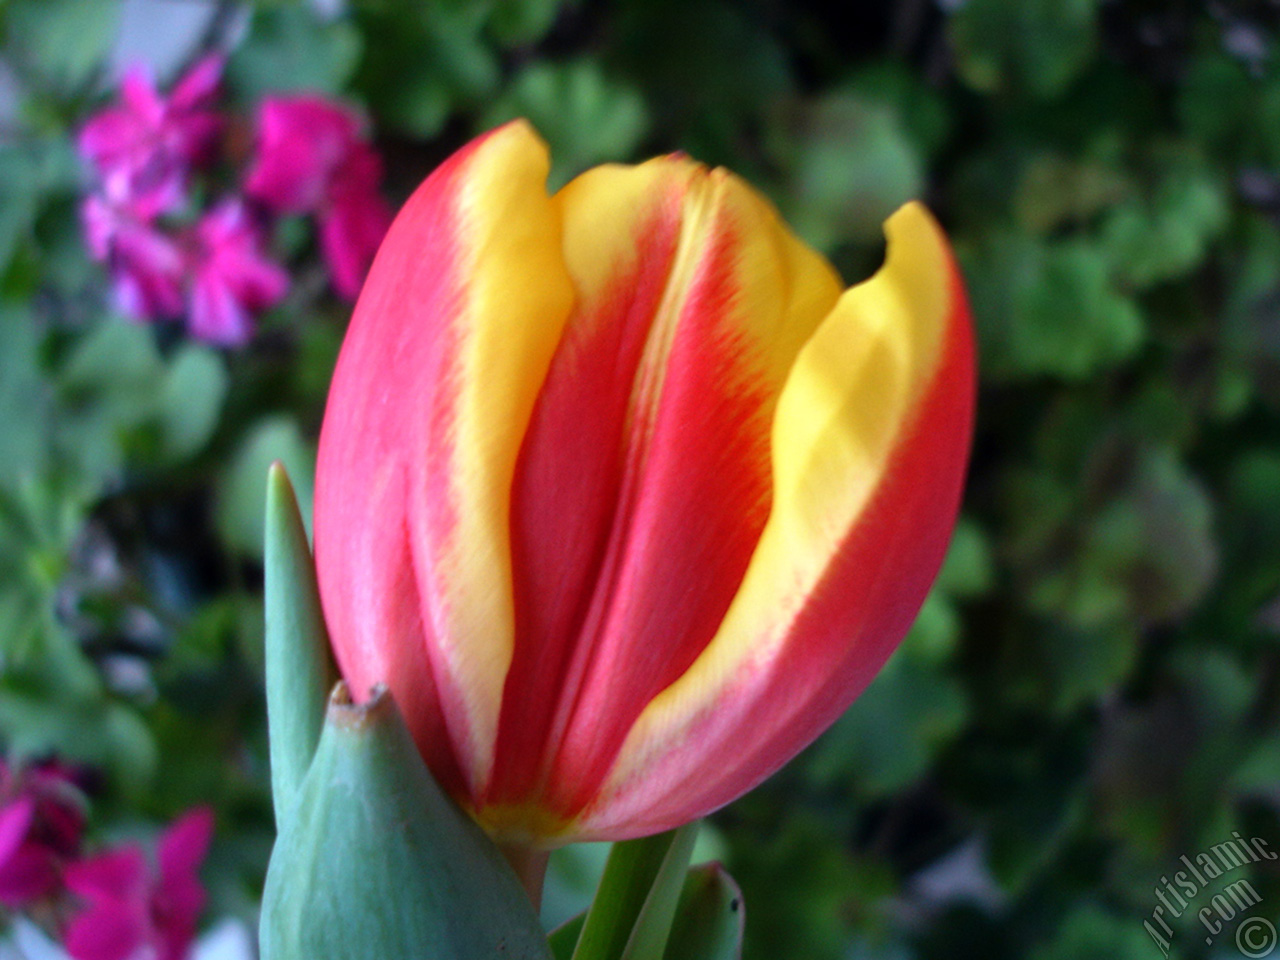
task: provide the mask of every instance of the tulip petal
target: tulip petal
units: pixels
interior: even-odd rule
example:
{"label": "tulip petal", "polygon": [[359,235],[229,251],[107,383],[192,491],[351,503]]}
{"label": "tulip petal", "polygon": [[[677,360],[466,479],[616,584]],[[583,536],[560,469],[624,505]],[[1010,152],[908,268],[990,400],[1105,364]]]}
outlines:
{"label": "tulip petal", "polygon": [[631,730],[601,792],[574,830],[578,838],[633,836],[668,828],[723,805],[764,779],[827,727],[870,681],[912,622],[942,559],[959,504],[971,433],[975,390],[972,337],[962,287],[945,236],[924,208],[911,203],[887,221],[888,261],[873,278],[846,292],[798,357],[778,403],[772,431],[774,497],[769,517],[742,584],[714,639],[687,672],[651,701]]}
{"label": "tulip petal", "polygon": [[[795,357],[840,294],[839,280],[827,262],[793,238],[768,203],[733,175],[670,156],[635,167],[598,167],[572,182],[556,197],[563,215],[565,258],[579,298],[535,409],[513,487],[513,547],[516,578],[516,644],[499,733],[498,761],[480,818],[499,834],[525,814],[501,806],[531,799],[568,820],[594,795],[635,719],[653,697],[682,674],[704,650],[734,595],[768,514],[770,485],[769,432],[775,404]],[[546,823],[526,823],[529,833],[546,832]]]}
{"label": "tulip petal", "polygon": [[[486,780],[492,757],[502,689],[512,655],[513,629],[509,523],[511,479],[530,413],[574,299],[561,255],[560,221],[544,188],[549,163],[545,146],[527,124],[516,121],[472,142],[435,172],[410,199],[390,229],[365,284],[336,370],[321,439],[317,474],[316,551],[322,596],[338,662],[357,696],[387,682],[432,768],[456,794]],[[448,771],[459,764],[461,782]]]}

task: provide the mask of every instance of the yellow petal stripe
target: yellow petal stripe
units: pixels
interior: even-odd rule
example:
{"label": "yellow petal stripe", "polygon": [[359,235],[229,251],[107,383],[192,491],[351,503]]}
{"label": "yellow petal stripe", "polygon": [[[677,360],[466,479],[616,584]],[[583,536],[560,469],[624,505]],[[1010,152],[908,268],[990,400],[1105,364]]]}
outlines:
{"label": "yellow petal stripe", "polygon": [[768,673],[772,661],[790,637],[787,626],[797,615],[880,485],[897,441],[931,383],[938,366],[953,307],[951,296],[953,271],[944,235],[923,206],[909,203],[887,222],[888,254],[884,267],[871,279],[847,291],[800,352],[778,400],[771,436],[774,491],[772,510],[740,588],[712,642],[687,671],[649,704],[630,732],[596,806],[610,822],[625,821],[631,806],[655,803],[653,784],[646,790],[643,781],[670,751],[691,748],[685,741],[698,721]]}

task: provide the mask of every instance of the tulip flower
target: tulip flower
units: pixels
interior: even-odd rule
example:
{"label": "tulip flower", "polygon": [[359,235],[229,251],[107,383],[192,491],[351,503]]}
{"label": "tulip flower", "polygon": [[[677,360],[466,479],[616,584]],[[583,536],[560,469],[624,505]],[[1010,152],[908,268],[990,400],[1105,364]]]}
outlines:
{"label": "tulip flower", "polygon": [[830,264],[791,235],[771,205],[736,176],[677,156],[591,169],[549,197],[547,150],[527,124],[515,122],[474,140],[433,173],[400,211],[374,261],[341,351],[323,423],[316,480],[315,551],[321,598],[339,667],[358,698],[385,682],[434,775],[498,841],[542,849],[582,839],[623,839],[665,830],[727,804],[777,769],[833,722],[873,677],[911,624],[942,560],[958,507],[972,431],[975,359],[962,285],[944,234],[923,206],[909,203],[887,221],[888,259],[874,277],[846,291]]}

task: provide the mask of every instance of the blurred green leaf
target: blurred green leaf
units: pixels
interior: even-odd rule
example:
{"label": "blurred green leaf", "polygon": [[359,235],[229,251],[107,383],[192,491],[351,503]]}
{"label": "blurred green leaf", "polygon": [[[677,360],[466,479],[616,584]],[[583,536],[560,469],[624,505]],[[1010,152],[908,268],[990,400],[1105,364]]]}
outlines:
{"label": "blurred green leaf", "polygon": [[1101,161],[1078,161],[1053,154],[1043,154],[1032,159],[1019,179],[1014,201],[1015,215],[1020,225],[1032,233],[1047,234],[1065,224],[1086,222],[1099,213],[1113,206],[1132,191],[1132,184],[1120,171]]}
{"label": "blurred green leaf", "polygon": [[366,1],[353,4],[353,12],[366,44],[366,54],[361,60],[356,82],[379,122],[400,133],[421,138],[437,135],[454,109],[479,106],[492,96],[500,78],[496,53],[486,44],[482,33],[489,13],[488,4],[461,0],[428,0],[419,4],[385,4]]}
{"label": "blurred green leaf", "polygon": [[104,59],[114,43],[120,15],[120,4],[115,0],[9,0],[3,10],[6,46],[10,54],[21,62],[25,70],[34,73],[43,83],[68,93],[85,84]]}
{"label": "blurred green leaf", "polygon": [[563,64],[535,62],[520,72],[481,120],[481,127],[490,128],[520,116],[529,118],[551,147],[552,169],[549,188],[555,190],[571,177],[595,163],[631,157],[648,125],[644,101],[636,91],[607,77],[593,59]]}
{"label": "blurred green leaf", "polygon": [[960,250],[970,290],[986,376],[1008,381],[1046,375],[1078,380],[1127,360],[1136,353],[1144,337],[1144,322],[1137,305],[1114,287],[1107,257],[1101,250],[1080,239],[1046,242],[1016,232],[984,237],[981,247]]}
{"label": "blurred green leaf", "polygon": [[1131,287],[1140,288],[1181,275],[1199,264],[1206,253],[1209,242],[1225,228],[1227,219],[1227,200],[1224,186],[1217,176],[1193,163],[1180,162],[1163,175],[1149,199],[1135,199],[1121,205],[1108,215],[1101,228],[1102,247],[1117,277]]}
{"label": "blurred green leaf", "polygon": [[618,5],[613,25],[616,39],[603,50],[601,59],[612,76],[633,80],[668,133],[660,149],[682,148],[704,163],[727,165],[746,175],[752,158],[741,149],[744,127],[791,92],[793,83],[787,53],[757,7],[721,0],[626,0]]}
{"label": "blurred green leaf", "polygon": [[958,734],[967,716],[966,696],[960,685],[941,668],[917,662],[905,645],[889,661],[869,687],[815,746],[806,766],[817,783],[848,782],[858,796],[878,797],[902,788],[923,775],[941,747]]}
{"label": "blurred green leaf", "polygon": [[788,118],[788,135],[784,144],[775,143],[775,153],[791,168],[786,195],[781,198],[788,222],[806,241],[820,249],[830,249],[841,242],[879,240],[883,221],[901,204],[923,192],[923,168],[918,149],[903,128],[893,107],[869,100],[839,95],[814,103],[798,104]]}
{"label": "blurred green leaf", "polygon": [[42,376],[38,353],[42,339],[28,310],[8,305],[0,305],[0,398],[0,421],[7,425],[0,432],[0,486],[7,486],[23,475],[34,475],[41,472],[47,457],[46,412],[50,391]]}
{"label": "blurred green leaf", "polygon": [[489,29],[498,41],[507,46],[516,46],[533,43],[542,38],[551,27],[565,0],[494,0]]}
{"label": "blurred green leaf", "polygon": [[966,0],[951,17],[950,34],[960,76],[976,90],[986,93],[1026,93],[1041,99],[1061,94],[1092,58],[1096,50],[1095,17],[1099,0],[1026,0],[1017,4],[1002,0]]}
{"label": "blurred green leaf", "polygon": [[229,386],[228,376],[223,361],[217,352],[205,346],[186,343],[169,364],[160,399],[160,412],[163,445],[166,456],[173,459],[181,459],[196,453],[208,442],[216,427]]}
{"label": "blurred green leaf", "polygon": [[314,483],[315,456],[314,447],[304,439],[297,424],[286,416],[277,415],[262,419],[246,431],[243,439],[221,479],[217,504],[217,524],[219,532],[228,546],[260,559],[263,553],[263,520],[266,508],[265,478],[272,463],[277,460],[283,463],[294,483],[303,517],[309,531]]}
{"label": "blurred green leaf", "polygon": [[228,81],[242,102],[255,105],[264,97],[278,92],[311,91],[331,96],[343,92],[354,73],[361,54],[362,44],[359,31],[346,19],[323,20],[308,4],[258,6],[244,41],[234,52],[227,64]]}
{"label": "blurred green leaf", "polygon": [[1030,960],[1144,960],[1160,950],[1135,918],[1106,911],[1094,904],[1086,902],[1078,906],[1054,929],[1044,937],[1045,943],[1029,954]]}
{"label": "blurred green leaf", "polygon": [[669,944],[663,960],[737,960],[741,956],[744,927],[744,912],[741,892],[727,872],[716,863],[692,868],[687,874],[677,907]]}
{"label": "blurred green leaf", "polygon": [[935,588],[953,597],[966,598],[981,595],[989,591],[994,584],[994,569],[987,535],[975,520],[962,516],[956,525],[944,563],[939,573]]}

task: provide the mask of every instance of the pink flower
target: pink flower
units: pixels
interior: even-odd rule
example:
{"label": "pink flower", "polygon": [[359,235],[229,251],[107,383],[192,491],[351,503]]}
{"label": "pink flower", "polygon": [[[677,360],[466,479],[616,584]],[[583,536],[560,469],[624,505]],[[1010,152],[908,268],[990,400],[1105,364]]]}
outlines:
{"label": "pink flower", "polygon": [[379,190],[382,163],[374,150],[362,137],[358,118],[348,109],[317,96],[302,95],[264,99],[259,115],[259,153],[247,181],[247,191],[273,210],[284,213],[312,213],[318,217],[321,248],[337,292],[346,299],[354,299],[392,216]]}
{"label": "pink flower", "polygon": [[184,305],[183,291],[187,266],[180,242],[154,226],[149,220],[124,206],[116,205],[94,194],[83,201],[82,216],[88,245],[93,258],[107,264],[111,277],[114,298],[119,309],[127,315],[141,320],[180,316]]}
{"label": "pink flower", "polygon": [[3,783],[3,795],[8,798],[0,810],[0,902],[10,907],[19,908],[53,893],[59,885],[63,864],[77,854],[84,826],[84,817],[79,792],[66,768],[56,765],[47,765],[16,773],[0,763],[0,779]]}
{"label": "pink flower", "polygon": [[289,279],[286,272],[263,253],[261,236],[240,201],[226,201],[204,216],[195,229],[188,327],[194,336],[213,343],[234,345],[246,342],[252,331],[252,314],[276,303],[287,291]]}
{"label": "pink flower", "polygon": [[225,201],[204,216],[193,229],[180,234],[167,233],[135,211],[95,195],[85,199],[82,209],[87,244],[93,257],[109,266],[116,303],[125,314],[139,320],[186,317],[192,335],[225,346],[245,343],[251,334],[253,314],[277,302],[288,288],[288,274],[264,253],[261,234],[240,201]]}
{"label": "pink flower", "polygon": [[208,850],[213,830],[213,813],[201,807],[184,815],[165,831],[158,845],[156,868],[152,869],[142,848],[130,845],[107,852],[68,867],[65,877],[67,887],[86,901],[88,907],[72,919],[66,930],[65,948],[74,960],[183,960],[187,956],[206,896],[197,874]]}
{"label": "pink flower", "polygon": [[90,118],[80,135],[80,151],[98,170],[110,195],[151,216],[182,202],[189,168],[204,160],[221,127],[221,118],[208,106],[220,80],[222,59],[214,54],[200,61],[175,87],[167,99],[159,94],[145,67],[134,66],[122,82],[121,101]]}

